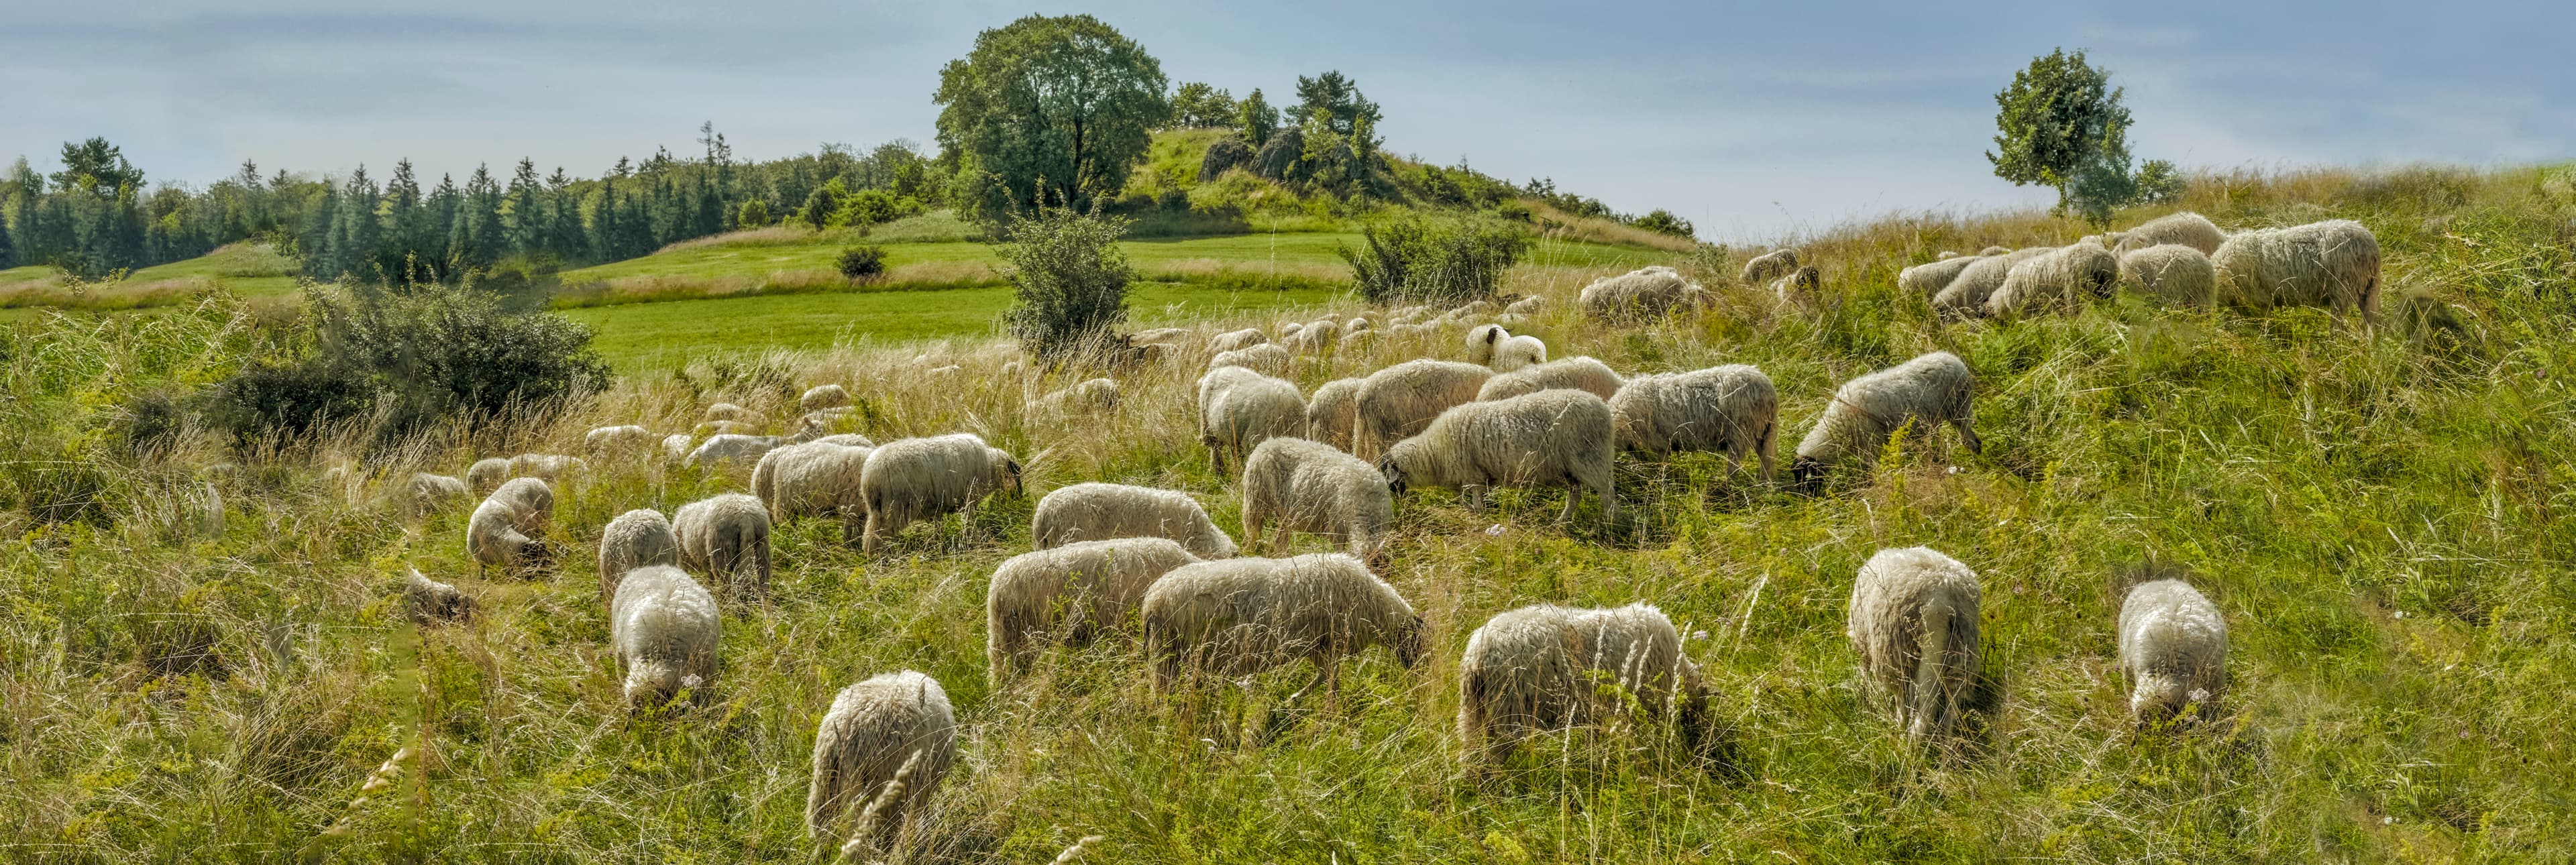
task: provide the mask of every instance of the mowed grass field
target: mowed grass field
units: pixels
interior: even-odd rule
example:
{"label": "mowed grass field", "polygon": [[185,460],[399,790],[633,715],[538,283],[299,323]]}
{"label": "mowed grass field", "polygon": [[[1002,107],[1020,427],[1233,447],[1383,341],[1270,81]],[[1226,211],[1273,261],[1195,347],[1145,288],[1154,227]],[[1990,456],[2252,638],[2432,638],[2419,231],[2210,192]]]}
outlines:
{"label": "mowed grass field", "polygon": [[186,296],[212,289],[218,283],[233,293],[247,297],[289,295],[297,289],[296,262],[261,244],[242,243],[226,246],[204,256],[135,270],[120,281],[89,284],[77,296],[66,293],[60,272],[50,267],[29,266],[0,270],[0,307],[49,306],[89,309],[115,309],[168,305]]}

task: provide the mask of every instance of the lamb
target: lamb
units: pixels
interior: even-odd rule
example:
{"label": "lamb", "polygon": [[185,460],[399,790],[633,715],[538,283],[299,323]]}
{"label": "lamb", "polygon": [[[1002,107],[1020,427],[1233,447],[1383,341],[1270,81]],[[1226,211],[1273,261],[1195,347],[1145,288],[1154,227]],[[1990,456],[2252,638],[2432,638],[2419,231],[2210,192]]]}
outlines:
{"label": "lamb", "polygon": [[1470,509],[1481,513],[1487,486],[1561,486],[1569,491],[1560,521],[1571,519],[1582,489],[1589,488],[1599,494],[1605,525],[1616,518],[1616,501],[1613,489],[1614,446],[1611,411],[1604,400],[1585,391],[1557,389],[1491,402],[1467,403],[1444,412],[1419,434],[1391,446],[1377,465],[1397,496],[1414,486],[1458,489],[1467,497]]}
{"label": "lamb", "polygon": [[1926,546],[1903,549],[1882,549],[1860,568],[1849,607],[1847,633],[1859,657],[1862,672],[1881,692],[1895,698],[1908,740],[1915,742],[1947,733],[1958,720],[1961,701],[1980,672],[1980,592],[1977,575],[1965,565]]}
{"label": "lamb", "polygon": [[1120,399],[1120,390],[1116,381],[1105,377],[1090,379],[1046,394],[1033,401],[1028,408],[1031,414],[1059,416],[1109,412],[1115,410]]}
{"label": "lamb", "polygon": [[992,491],[1008,488],[1013,495],[1021,495],[1022,466],[1006,452],[990,446],[970,432],[935,437],[902,439],[884,444],[868,456],[861,475],[861,496],[867,512],[862,551],[872,556],[878,551],[883,539],[915,522],[970,507]]}
{"label": "lamb", "polygon": [[[755,496],[727,492],[684,505],[674,515],[671,526],[678,542],[678,558],[680,566],[706,574],[722,583],[735,598],[767,598],[771,578],[770,537],[772,527],[768,511]],[[747,566],[752,570],[747,578],[743,572]]]}
{"label": "lamb", "polygon": [[[902,822],[926,804],[957,758],[957,728],[950,700],[936,679],[912,669],[873,677],[842,689],[818,724],[812,759],[813,775],[805,814],[810,837],[835,840],[843,835],[865,833],[850,841],[872,843],[898,835]],[[892,796],[892,814],[868,813],[874,800]],[[843,826],[859,810],[860,826]]]}
{"label": "lamb", "polygon": [[1243,676],[1309,659],[1318,667],[1318,679],[1296,694],[1300,698],[1317,684],[1337,690],[1339,661],[1379,644],[1391,647],[1404,667],[1415,668],[1424,652],[1424,623],[1409,604],[1357,558],[1335,552],[1283,558],[1241,558],[1181,565],[1147,588],[1141,610],[1147,650],[1157,691],[1169,691],[1185,667],[1219,676]]}
{"label": "lamb", "polygon": [[551,553],[538,537],[551,519],[553,508],[553,491],[543,480],[535,478],[515,478],[502,484],[476,508],[469,519],[466,536],[468,555],[476,561],[478,577],[484,567],[512,568],[519,565],[544,561]]}
{"label": "lamb", "polygon": [[1472,329],[1466,339],[1470,362],[1486,365],[1498,372],[1508,372],[1547,361],[1547,346],[1535,337],[1513,335],[1500,325],[1488,324]]}
{"label": "lamb", "polygon": [[2247,230],[2230,237],[2211,255],[2220,294],[2231,304],[2259,309],[2280,306],[2328,306],[2338,312],[2357,308],[2366,321],[2378,320],[2382,256],[2378,242],[2367,227],[2349,220],[2333,220],[2283,228]]}
{"label": "lamb", "polygon": [[2206,256],[2215,253],[2228,235],[2203,215],[2184,211],[2153,219],[2121,234],[2112,251],[2124,254],[2131,251],[2162,245],[2179,245],[2194,249]]}
{"label": "lamb", "polygon": [[1602,682],[1614,682],[1644,710],[1672,719],[1686,740],[1703,748],[1716,744],[1708,687],[1698,666],[1684,655],[1681,634],[1658,608],[1639,603],[1613,609],[1581,609],[1539,604],[1498,614],[1472,634],[1459,665],[1458,735],[1489,760],[1501,760],[1531,733],[1564,729],[1616,715],[1624,709],[1624,700],[1603,695]]}
{"label": "lamb", "polygon": [[554,482],[573,471],[586,469],[587,463],[579,458],[566,455],[528,453],[511,457],[508,463],[508,471],[512,477],[532,477]]}
{"label": "lamb", "polygon": [[1212,354],[1219,354],[1270,342],[1267,337],[1259,328],[1248,328],[1217,335],[1208,343],[1208,351]]}
{"label": "lamb", "polygon": [[611,521],[603,530],[598,554],[597,575],[601,601],[612,606],[620,579],[633,569],[653,565],[677,565],[679,561],[679,542],[670,522],[660,512],[650,509],[636,509],[625,512]]}
{"label": "lamb", "polygon": [[1381,564],[1393,517],[1392,494],[1385,478],[1366,462],[1324,443],[1303,439],[1282,437],[1265,440],[1246,461],[1242,489],[1243,535],[1246,545],[1258,540],[1273,517],[1279,521],[1279,533],[1270,545],[1273,551],[1285,549],[1289,532],[1308,532],[1346,540],[1352,555]]}
{"label": "lamb", "polygon": [[1657,265],[1594,281],[1580,291],[1578,302],[1585,314],[1594,319],[1616,323],[1656,318],[1680,308],[1696,308],[1708,302],[1710,296],[1706,290],[1685,280],[1678,271],[1668,266]]}
{"label": "lamb", "polygon": [[509,459],[496,457],[479,460],[472,464],[464,476],[474,492],[487,494],[511,476]]}
{"label": "lamb", "polygon": [[1177,491],[1119,484],[1091,482],[1056,489],[1041,499],[1032,518],[1032,539],[1037,549],[1047,549],[1079,541],[1127,537],[1164,537],[1179,543],[1201,559],[1231,558],[1237,553],[1237,544],[1217,527],[1194,498]]}
{"label": "lamb", "polygon": [[1799,445],[1792,468],[1799,485],[1811,489],[1821,483],[1827,466],[1857,452],[1865,465],[1872,464],[1890,436],[1904,428],[1917,437],[1928,433],[1931,426],[1945,422],[1952,424],[1971,453],[1981,453],[1981,442],[1972,429],[1973,376],[1964,362],[1949,352],[1936,350],[1894,367],[1854,378],[1843,385]]}
{"label": "lamb", "polygon": [[1987,317],[2002,318],[2023,315],[2050,308],[2073,308],[2092,299],[2109,297],[2119,278],[2118,258],[2098,243],[2080,242],[2041,253],[2011,267],[2002,285],[1988,298],[1983,311]]}
{"label": "lamb", "polygon": [[1353,453],[1367,460],[1394,442],[1417,434],[1449,408],[1474,401],[1482,386],[1495,374],[1490,368],[1474,364],[1423,359],[1404,362],[1375,372],[1363,380],[1354,398]]}
{"label": "lamb", "polygon": [[653,565],[632,570],[624,576],[610,605],[610,642],[624,679],[623,692],[628,703],[639,710],[667,703],[683,688],[695,693],[712,681],[717,669],[721,622],[715,598],[685,572],[669,565]]}
{"label": "lamb", "polygon": [[619,456],[642,452],[650,448],[655,439],[649,430],[639,425],[622,425],[595,428],[585,433],[584,450],[594,457],[601,458]]}
{"label": "lamb", "polygon": [[741,406],[727,402],[719,402],[709,406],[702,415],[702,421],[713,422],[739,422],[749,415]]}
{"label": "lamb", "polygon": [[1289,348],[1276,343],[1263,343],[1245,348],[1218,353],[1210,360],[1209,368],[1213,369],[1231,366],[1247,368],[1267,373],[1275,373],[1286,370],[1292,358]]}
{"label": "lamb", "polygon": [[2151,725],[2173,720],[2187,709],[2195,709],[2202,719],[2212,715],[2225,684],[2226,625],[2219,611],[2202,593],[2181,580],[2165,579],[2142,583],[2129,590],[2119,617],[2120,665],[2133,684],[2129,711],[2140,724]]}
{"label": "lamb", "polygon": [[1570,389],[1586,391],[1606,400],[1617,393],[1624,383],[1623,378],[1603,362],[1588,356],[1578,356],[1538,364],[1499,374],[1486,381],[1478,391],[1477,400],[1489,402],[1551,389]]}
{"label": "lamb", "polygon": [[2121,284],[2157,301],[2191,307],[2206,307],[2214,302],[2216,277],[2214,267],[2209,258],[2191,246],[2179,244],[2165,244],[2135,249],[2120,255],[2119,264]]}
{"label": "lamb", "polygon": [[1240,367],[1219,367],[1202,376],[1198,385],[1202,441],[1209,450],[1213,471],[1225,475],[1228,454],[1240,457],[1269,437],[1294,435],[1306,419],[1306,406],[1295,384]]}
{"label": "lamb", "polygon": [[2040,247],[1979,257],[1968,265],[1953,279],[1933,296],[1932,307],[1946,318],[1972,318],[1982,314],[1989,298],[2004,282],[2013,266],[2054,249],[2056,247]]}
{"label": "lamb", "polygon": [[1794,272],[1801,264],[1795,249],[1784,248],[1750,259],[1741,271],[1740,282],[1747,286],[1760,285],[1784,275]]}
{"label": "lamb", "polygon": [[1128,537],[1075,542],[1012,557],[996,569],[988,585],[988,658],[992,681],[999,683],[1010,670],[1022,666],[1049,639],[1086,643],[1100,632],[1124,624],[1140,612],[1147,588],[1171,569],[1201,561],[1169,537]]}
{"label": "lamb", "polygon": [[809,388],[799,397],[799,410],[809,413],[851,405],[851,398],[847,390],[837,383],[829,383]]}
{"label": "lamb", "polygon": [[450,584],[429,579],[415,568],[407,569],[405,584],[406,611],[410,619],[420,626],[471,619],[476,606],[474,600]]}
{"label": "lamb", "polygon": [[1356,377],[1336,380],[1320,386],[1307,401],[1305,437],[1347,451],[1352,445],[1353,424],[1356,417],[1356,396],[1364,380]]}
{"label": "lamb", "polygon": [[862,543],[866,504],[861,490],[865,464],[875,448],[861,439],[856,443],[819,441],[776,450],[763,458],[762,465],[772,469],[771,483],[762,489],[755,471],[755,487],[767,507],[773,523],[810,515],[837,517],[842,523],[845,543]]}
{"label": "lamb", "polygon": [[721,463],[746,459],[755,459],[774,448],[789,443],[788,438],[777,436],[757,436],[727,433],[710,436],[683,460],[683,466],[712,468]]}
{"label": "lamb", "polygon": [[428,513],[444,506],[447,502],[465,498],[469,494],[467,482],[457,477],[438,475],[425,472],[415,472],[408,484],[408,504],[415,515]]}
{"label": "lamb", "polygon": [[1693,371],[1643,376],[1628,381],[1609,401],[1616,439],[1622,448],[1661,458],[1677,451],[1714,451],[1728,454],[1730,471],[1740,468],[1747,453],[1757,456],[1762,477],[1768,481],[1774,474],[1779,400],[1773,383],[1761,370],[1748,365],[1726,365]]}

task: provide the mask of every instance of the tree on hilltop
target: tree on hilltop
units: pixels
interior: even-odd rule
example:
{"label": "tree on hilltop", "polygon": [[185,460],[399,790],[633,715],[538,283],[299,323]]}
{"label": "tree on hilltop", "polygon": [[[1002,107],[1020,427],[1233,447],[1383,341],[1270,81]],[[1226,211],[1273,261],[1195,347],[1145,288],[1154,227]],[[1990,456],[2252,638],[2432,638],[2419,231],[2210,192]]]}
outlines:
{"label": "tree on hilltop", "polygon": [[[1091,15],[1031,16],[979,34],[970,55],[946,65],[933,102],[944,106],[937,123],[939,143],[974,171],[987,172],[1017,206],[1036,206],[1042,188],[1064,197],[1069,206],[1085,207],[1094,195],[1115,193],[1147,150],[1151,134],[1170,114],[1165,78],[1157,61],[1138,45]],[[1000,214],[979,214],[990,221]]]}

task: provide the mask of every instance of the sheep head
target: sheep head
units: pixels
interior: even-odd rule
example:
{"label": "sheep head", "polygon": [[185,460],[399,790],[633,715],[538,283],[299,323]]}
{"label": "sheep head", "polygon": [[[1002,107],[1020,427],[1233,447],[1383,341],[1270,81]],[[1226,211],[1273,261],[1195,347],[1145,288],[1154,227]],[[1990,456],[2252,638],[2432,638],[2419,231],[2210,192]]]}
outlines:
{"label": "sheep head", "polygon": [[1795,458],[1791,466],[1792,489],[1798,492],[1811,495],[1821,490],[1828,472],[1828,466],[1822,461],[1812,457],[1802,455]]}
{"label": "sheep head", "polygon": [[2181,716],[2186,708],[2196,705],[2206,706],[2211,695],[2205,690],[2191,688],[2186,680],[2167,673],[2149,673],[2139,677],[2133,689],[2131,700],[2131,712],[2141,725],[2150,726],[2171,721]]}
{"label": "sheep head", "polygon": [[1379,461],[1378,470],[1387,481],[1391,494],[1400,497],[1408,490],[1408,473],[1398,460],[1396,450],[1391,448]]}
{"label": "sheep head", "polygon": [[1424,618],[1418,613],[1410,616],[1404,623],[1400,624],[1392,640],[1392,646],[1401,665],[1408,669],[1416,668],[1426,653],[1425,648],[1427,627]]}

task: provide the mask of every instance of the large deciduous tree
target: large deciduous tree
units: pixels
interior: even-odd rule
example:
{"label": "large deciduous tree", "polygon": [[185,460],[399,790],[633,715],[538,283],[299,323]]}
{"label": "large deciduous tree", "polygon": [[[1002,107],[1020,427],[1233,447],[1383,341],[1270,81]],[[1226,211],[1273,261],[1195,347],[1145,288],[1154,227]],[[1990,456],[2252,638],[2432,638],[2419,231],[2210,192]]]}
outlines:
{"label": "large deciduous tree", "polygon": [[1135,43],[1088,14],[1057,17],[1031,16],[979,34],[971,54],[944,67],[934,101],[944,107],[938,121],[939,144],[980,171],[992,174],[1016,203],[1035,206],[1042,189],[1061,204],[1084,206],[1093,196],[1114,193],[1147,150],[1152,130],[1162,125],[1171,110],[1165,95],[1167,83],[1157,61]]}
{"label": "large deciduous tree", "polygon": [[1996,95],[1999,133],[1994,140],[2001,151],[1987,153],[1997,175],[2018,185],[2043,184],[2060,190],[2060,210],[2075,210],[2098,222],[2107,219],[2111,208],[2127,203],[2135,194],[2125,133],[2132,119],[2122,102],[2123,90],[2109,86],[2109,71],[2088,64],[2084,52],[2058,49],[2016,73],[2010,85]]}

